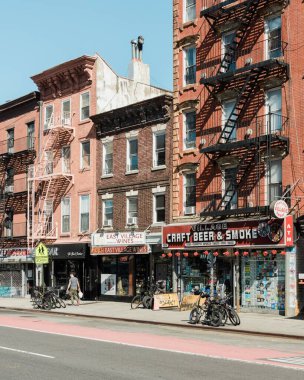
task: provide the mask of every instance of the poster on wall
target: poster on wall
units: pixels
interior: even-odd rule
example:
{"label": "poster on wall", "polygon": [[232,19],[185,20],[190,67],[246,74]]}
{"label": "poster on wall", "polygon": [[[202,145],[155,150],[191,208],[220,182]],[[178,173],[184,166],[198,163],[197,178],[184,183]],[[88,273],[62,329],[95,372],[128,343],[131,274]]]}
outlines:
{"label": "poster on wall", "polygon": [[116,295],[116,274],[101,274],[101,294],[104,295]]}

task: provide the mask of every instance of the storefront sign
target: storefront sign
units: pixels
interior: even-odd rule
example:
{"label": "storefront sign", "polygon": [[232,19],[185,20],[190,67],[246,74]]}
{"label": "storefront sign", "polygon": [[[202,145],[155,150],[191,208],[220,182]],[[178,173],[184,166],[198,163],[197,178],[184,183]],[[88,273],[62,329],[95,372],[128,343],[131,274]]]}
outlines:
{"label": "storefront sign", "polygon": [[[200,295],[186,295],[184,296],[183,297],[180,306],[180,310],[183,311],[190,310],[196,306],[200,298]],[[203,304],[204,303],[204,299],[200,302]]]}
{"label": "storefront sign", "polygon": [[101,294],[104,295],[116,295],[116,274],[101,274]]}
{"label": "storefront sign", "polygon": [[153,300],[154,298],[154,303],[153,310],[158,310],[161,308],[166,308],[179,307],[179,301],[177,293],[168,293],[166,294],[160,294],[154,295]]}
{"label": "storefront sign", "polygon": [[141,246],[110,246],[106,247],[94,246],[91,249],[91,255],[110,255],[131,254],[148,254],[148,247],[147,245],[143,245]]}
{"label": "storefront sign", "polygon": [[35,264],[38,265],[48,264],[49,260],[48,250],[46,246],[42,243],[39,243],[35,250]]}
{"label": "storefront sign", "polygon": [[142,245],[146,244],[146,236],[145,232],[134,232],[114,232],[96,233],[92,234],[92,246],[119,246]]}
{"label": "storefront sign", "polygon": [[273,213],[276,218],[283,219],[288,215],[289,209],[287,203],[283,200],[278,200],[273,202],[272,202],[270,206],[270,209]]}
{"label": "storefront sign", "polygon": [[284,223],[285,227],[285,243],[287,247],[293,246],[294,243],[293,238],[293,217],[292,215],[288,215],[285,219]]}
{"label": "storefront sign", "polygon": [[23,248],[12,248],[8,249],[0,249],[0,263],[21,262],[31,262],[33,257],[31,249]]}
{"label": "storefront sign", "polygon": [[269,245],[285,246],[284,231],[284,225],[283,220],[276,219],[276,220],[267,221],[263,222],[253,221],[214,223],[199,224],[193,225],[171,225],[163,227],[163,248],[176,249],[181,248],[200,247],[212,247],[229,246],[246,247],[262,245],[262,246]]}
{"label": "storefront sign", "polygon": [[59,245],[51,245],[47,246],[49,252],[49,256],[54,260],[59,259],[85,259],[86,249],[87,251],[88,245],[86,244],[63,244]]}

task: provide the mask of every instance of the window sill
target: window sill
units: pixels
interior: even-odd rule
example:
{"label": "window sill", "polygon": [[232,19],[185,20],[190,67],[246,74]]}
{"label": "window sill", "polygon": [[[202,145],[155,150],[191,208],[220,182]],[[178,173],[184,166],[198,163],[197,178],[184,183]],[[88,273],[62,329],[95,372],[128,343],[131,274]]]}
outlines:
{"label": "window sill", "polygon": [[138,174],[139,170],[131,170],[133,171],[129,171],[125,172],[125,176],[126,175]]}
{"label": "window sill", "polygon": [[155,222],[150,226],[153,227],[161,227],[166,225],[166,223],[164,222]]}
{"label": "window sill", "polygon": [[190,27],[191,26],[197,26],[198,22],[196,17],[195,19],[183,22],[180,26],[179,28],[181,32],[182,31],[186,28]]}
{"label": "window sill", "polygon": [[113,231],[113,226],[103,226],[100,228],[106,231]]}
{"label": "window sill", "polygon": [[138,225],[126,225],[125,228],[127,230],[132,230],[135,229],[133,230],[138,229]]}
{"label": "window sill", "polygon": [[83,125],[89,123],[91,121],[88,117],[88,119],[80,120],[79,121],[78,125]]}
{"label": "window sill", "polygon": [[153,167],[152,166],[151,171],[163,170],[166,169],[166,165],[160,165],[162,166]]}
{"label": "window sill", "polygon": [[101,178],[101,179],[110,178],[114,176],[113,174],[104,174],[106,175],[102,175]]}
{"label": "window sill", "polygon": [[185,155],[192,155],[196,156],[198,153],[198,149],[196,148],[184,148],[184,150],[180,153],[180,157],[183,157]]}
{"label": "window sill", "polygon": [[84,236],[90,236],[91,234],[91,232],[87,231],[83,232],[84,233],[81,232],[77,233],[77,236],[83,237]]}
{"label": "window sill", "polygon": [[58,236],[63,237],[71,237],[71,233],[60,233],[60,235]]}
{"label": "window sill", "polygon": [[91,169],[90,167],[85,167],[87,168],[83,168],[79,169],[79,171],[80,173],[88,171],[92,170]]}
{"label": "window sill", "polygon": [[192,83],[194,84],[183,85],[183,87],[179,92],[180,94],[184,94],[182,93],[189,91],[193,90],[192,91],[196,92],[198,87],[196,83]]}

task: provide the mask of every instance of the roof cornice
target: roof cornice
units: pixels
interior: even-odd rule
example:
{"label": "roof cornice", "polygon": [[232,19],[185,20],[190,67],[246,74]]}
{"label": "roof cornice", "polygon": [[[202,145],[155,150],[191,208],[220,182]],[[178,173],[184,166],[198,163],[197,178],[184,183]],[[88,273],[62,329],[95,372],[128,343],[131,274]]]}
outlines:
{"label": "roof cornice", "polygon": [[18,107],[22,105],[30,102],[34,100],[37,100],[37,102],[40,98],[40,93],[36,91],[34,91],[30,93],[23,96],[7,102],[1,105],[0,106],[0,112],[4,112],[13,108]]}

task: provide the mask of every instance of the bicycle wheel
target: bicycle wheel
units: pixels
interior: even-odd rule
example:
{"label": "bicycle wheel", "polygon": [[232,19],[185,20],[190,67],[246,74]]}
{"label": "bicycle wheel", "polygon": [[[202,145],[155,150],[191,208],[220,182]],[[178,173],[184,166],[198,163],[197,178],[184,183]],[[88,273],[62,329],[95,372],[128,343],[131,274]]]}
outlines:
{"label": "bicycle wheel", "polygon": [[52,302],[48,299],[46,299],[42,301],[42,308],[46,310],[51,310],[52,308]]}
{"label": "bicycle wheel", "polygon": [[60,298],[58,298],[58,300],[60,304],[60,305],[62,308],[66,308],[66,303],[64,302],[65,301]]}
{"label": "bicycle wheel", "polygon": [[151,309],[152,307],[153,301],[153,297],[149,296],[145,296],[143,299],[143,306],[148,309]]}
{"label": "bicycle wheel", "polygon": [[210,325],[214,327],[219,327],[221,325],[223,317],[222,314],[218,308],[214,308],[211,312],[210,319]]}
{"label": "bicycle wheel", "polygon": [[139,307],[142,303],[142,299],[140,295],[137,295],[132,299],[131,304],[131,309],[135,309]]}
{"label": "bicycle wheel", "polygon": [[223,325],[223,326],[227,323],[228,317],[228,310],[223,306],[221,306],[220,309],[220,311],[222,315],[222,320],[221,325]]}
{"label": "bicycle wheel", "polygon": [[230,322],[235,326],[239,325],[240,323],[240,319],[238,315],[235,310],[231,308],[230,310],[229,308],[228,314]]}
{"label": "bicycle wheel", "polygon": [[200,319],[201,319],[202,311],[200,307],[196,307],[192,309],[189,316],[189,323],[191,324],[195,324],[199,323]]}

